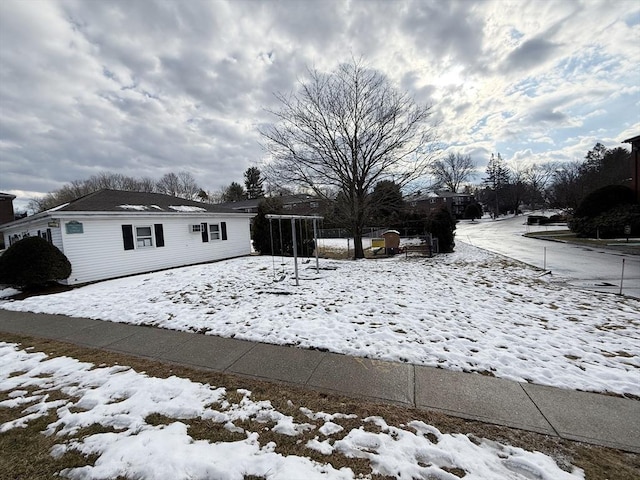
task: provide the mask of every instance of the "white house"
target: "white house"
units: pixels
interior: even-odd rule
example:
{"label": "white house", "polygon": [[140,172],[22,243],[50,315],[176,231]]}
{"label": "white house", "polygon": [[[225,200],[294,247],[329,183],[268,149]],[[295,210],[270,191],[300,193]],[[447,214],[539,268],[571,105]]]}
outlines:
{"label": "white house", "polygon": [[250,220],[255,214],[237,212],[229,209],[161,194],[110,190],[101,190],[68,203],[23,219],[0,225],[0,229],[8,246],[26,236],[41,236],[59,248],[68,258],[72,266],[72,273],[65,283],[71,285],[169,268],[213,261],[247,255],[251,253]]}

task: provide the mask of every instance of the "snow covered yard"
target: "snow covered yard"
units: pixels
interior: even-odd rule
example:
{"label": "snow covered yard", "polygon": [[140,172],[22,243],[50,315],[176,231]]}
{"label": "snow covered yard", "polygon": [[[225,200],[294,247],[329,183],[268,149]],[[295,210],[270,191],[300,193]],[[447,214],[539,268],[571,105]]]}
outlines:
{"label": "snow covered yard", "polygon": [[[470,435],[441,433],[438,429],[422,421],[413,421],[397,426],[388,424],[381,416],[361,418],[349,412],[331,412],[314,411],[288,400],[286,413],[281,412],[268,400],[254,400],[250,391],[243,389],[233,391],[173,376],[166,378],[153,377],[124,366],[95,365],[64,356],[50,357],[43,353],[26,351],[15,344],[0,342],[0,407],[15,414],[15,418],[0,425],[0,434],[27,427],[42,418],[48,419],[41,434],[55,438],[49,454],[58,459],[72,452],[79,452],[91,461],[58,472],[63,478],[80,479],[132,478],[143,479],[203,479],[236,480],[250,476],[272,480],[285,479],[336,479],[371,478],[371,474],[355,473],[350,466],[333,467],[338,456],[363,465],[373,474],[387,475],[400,479],[429,478],[445,480],[466,479],[556,480],[585,478],[583,470],[567,465],[563,471],[549,456]],[[289,453],[281,446],[293,443],[300,454]],[[205,424],[206,436],[198,426]]]}
{"label": "snow covered yard", "polygon": [[[294,260],[257,256],[106,281],[67,292],[17,301],[0,300],[1,309],[64,314],[205,333],[278,344],[288,344],[360,356],[489,374],[508,379],[581,390],[640,395],[640,302],[633,299],[567,288],[534,269],[460,242],[455,253],[428,258],[399,256],[388,259],[357,261],[320,260],[323,270],[316,274],[314,263],[300,264],[301,284],[296,288],[292,277]],[[273,262],[278,278],[282,268],[288,275],[284,282],[274,282]]]}

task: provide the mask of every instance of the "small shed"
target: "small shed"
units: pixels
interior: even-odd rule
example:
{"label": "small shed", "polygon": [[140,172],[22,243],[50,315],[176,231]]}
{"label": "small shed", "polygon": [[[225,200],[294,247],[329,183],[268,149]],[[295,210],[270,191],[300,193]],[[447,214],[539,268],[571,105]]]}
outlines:
{"label": "small shed", "polygon": [[388,254],[396,254],[400,252],[400,233],[396,230],[388,230],[382,233],[385,243],[385,252]]}

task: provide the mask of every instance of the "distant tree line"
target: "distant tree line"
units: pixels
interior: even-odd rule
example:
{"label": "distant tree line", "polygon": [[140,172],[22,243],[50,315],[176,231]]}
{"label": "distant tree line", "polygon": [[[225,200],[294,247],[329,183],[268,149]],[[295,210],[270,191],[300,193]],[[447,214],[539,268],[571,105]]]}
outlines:
{"label": "distant tree line", "polygon": [[172,196],[209,203],[216,203],[229,202],[264,197],[263,180],[260,170],[255,167],[250,167],[244,173],[245,178],[244,187],[237,182],[233,182],[219,192],[210,192],[203,190],[191,173],[184,171],[165,174],[158,181],[148,177],[137,178],[110,172],[102,172],[83,180],[74,180],[59,189],[46,194],[42,197],[32,199],[29,204],[29,210],[37,213],[74,200],[91,193],[104,189],[168,194]]}
{"label": "distant tree line", "polygon": [[52,192],[48,193],[43,197],[31,199],[29,209],[37,213],[71,201],[99,190],[107,189],[155,193],[161,193],[191,200],[203,200],[207,197],[207,193],[199,187],[193,176],[189,172],[183,171],[176,174],[171,173],[166,174],[156,181],[148,177],[137,178],[110,172],[102,172],[83,180],[75,180]]}
{"label": "distant tree line", "polygon": [[504,161],[500,154],[492,154],[487,166],[482,184],[475,191],[476,198],[484,204],[486,209],[494,216],[509,213],[518,213],[521,207],[536,208],[563,208],[574,212],[586,197],[595,190],[610,185],[629,185],[631,180],[631,153],[623,147],[608,149],[599,142],[586,155],[583,161],[565,163],[556,162],[519,168]]}

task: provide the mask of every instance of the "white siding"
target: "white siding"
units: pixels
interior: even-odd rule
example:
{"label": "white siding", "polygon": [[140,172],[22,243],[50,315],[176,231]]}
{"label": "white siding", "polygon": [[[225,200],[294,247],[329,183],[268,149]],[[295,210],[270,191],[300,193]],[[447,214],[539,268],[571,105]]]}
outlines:
{"label": "white siding", "polygon": [[15,243],[14,236],[16,234],[20,239],[28,236],[38,236],[39,232],[46,232],[48,229],[51,233],[52,243],[62,251],[63,251],[61,228],[59,227],[49,227],[48,225],[49,219],[46,218],[23,227],[18,226],[11,229],[4,230],[5,243],[7,248],[13,243]]}
{"label": "white siding", "polygon": [[[73,267],[68,283],[75,284],[174,267],[200,263],[250,254],[249,219],[219,216],[185,217],[176,218],[136,215],[131,217],[113,218],[73,218],[83,224],[83,234],[67,234],[64,229],[65,220],[61,219],[63,249]],[[122,228],[124,224],[133,226],[135,243],[135,226],[150,226],[153,231],[154,224],[163,224],[165,247],[157,247],[155,234],[152,247],[136,248],[132,250],[124,250]],[[228,241],[219,240],[203,242],[200,233],[190,233],[188,225],[203,223],[217,223],[226,222]]]}

